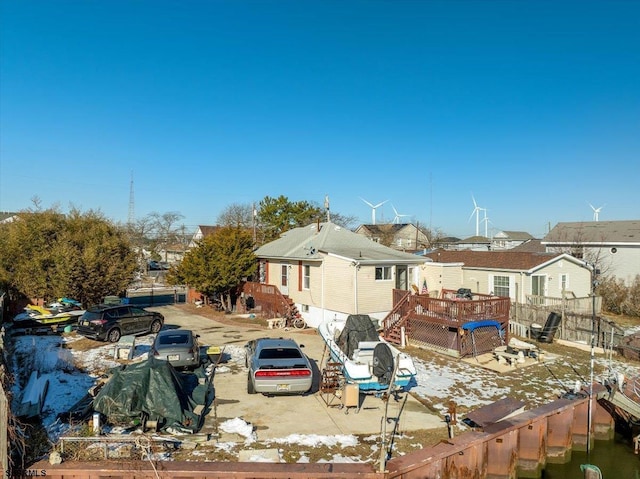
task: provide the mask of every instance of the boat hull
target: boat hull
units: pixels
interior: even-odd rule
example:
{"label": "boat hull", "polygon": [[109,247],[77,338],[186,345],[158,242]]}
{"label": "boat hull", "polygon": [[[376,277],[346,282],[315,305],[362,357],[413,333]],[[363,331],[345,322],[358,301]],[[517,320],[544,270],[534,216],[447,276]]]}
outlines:
{"label": "boat hull", "polygon": [[394,357],[395,371],[392,390],[407,389],[415,384],[416,369],[411,357],[400,351],[392,345],[380,338],[376,341],[360,341],[359,346],[350,357],[341,349],[336,340],[336,334],[345,323],[338,321],[328,321],[319,325],[318,331],[326,345],[332,361],[341,364],[345,380],[349,383],[357,384],[361,392],[370,393],[376,393],[390,390],[389,382],[381,382],[372,372],[373,356],[373,351],[378,344],[383,343],[389,347]]}

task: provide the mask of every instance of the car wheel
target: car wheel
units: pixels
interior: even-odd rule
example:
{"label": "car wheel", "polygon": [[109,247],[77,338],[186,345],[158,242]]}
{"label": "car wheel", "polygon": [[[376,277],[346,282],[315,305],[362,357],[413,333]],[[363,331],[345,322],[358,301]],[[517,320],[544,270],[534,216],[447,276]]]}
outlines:
{"label": "car wheel", "polygon": [[254,385],[252,381],[251,373],[249,370],[247,380],[247,390],[248,394],[256,394],[255,386]]}
{"label": "car wheel", "polygon": [[151,325],[150,331],[155,334],[159,332],[161,330],[162,326],[161,321],[157,320],[154,320]]}
{"label": "car wheel", "polygon": [[107,339],[108,341],[113,343],[118,342],[121,336],[121,331],[117,328],[112,328],[107,334]]}

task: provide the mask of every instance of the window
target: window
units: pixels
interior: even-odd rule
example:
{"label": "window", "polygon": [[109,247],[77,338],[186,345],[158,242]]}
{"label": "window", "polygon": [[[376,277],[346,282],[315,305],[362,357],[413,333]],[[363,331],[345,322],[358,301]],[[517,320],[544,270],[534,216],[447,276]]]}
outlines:
{"label": "window", "polygon": [[281,285],[285,287],[287,286],[288,282],[288,265],[281,265]]}
{"label": "window", "polygon": [[301,304],[301,312],[304,313],[308,313],[309,311],[309,305],[305,304]]}
{"label": "window", "polygon": [[508,276],[493,276],[493,291],[495,295],[505,297],[510,297],[510,291],[509,287],[510,283]]}
{"label": "window", "polygon": [[545,288],[546,290],[545,282],[546,276],[542,275],[533,275],[532,278],[532,295],[537,296],[545,296]]}
{"label": "window", "polygon": [[303,289],[307,289],[306,290],[310,289],[310,265],[304,265],[303,268]]}
{"label": "window", "polygon": [[380,266],[375,268],[375,279],[376,281],[387,280],[391,280],[392,275],[391,274],[391,267],[389,266]]}
{"label": "window", "polygon": [[561,291],[567,291],[569,287],[569,283],[568,279],[569,279],[567,274],[561,274],[560,279],[560,283]]}

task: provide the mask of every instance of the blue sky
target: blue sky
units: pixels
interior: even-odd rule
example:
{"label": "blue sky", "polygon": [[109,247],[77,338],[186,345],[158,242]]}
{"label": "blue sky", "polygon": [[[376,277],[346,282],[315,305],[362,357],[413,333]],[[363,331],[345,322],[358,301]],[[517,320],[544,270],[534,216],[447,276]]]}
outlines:
{"label": "blue sky", "polygon": [[328,194],[332,210],[371,223],[371,209],[361,198],[375,204],[388,200],[377,212],[377,223],[392,222],[396,212],[451,235],[466,237],[476,233],[472,195],[490,218],[489,233],[501,230],[527,231],[539,237],[559,221],[592,221],[592,206],[600,207],[599,220],[640,220],[640,2],[634,1],[204,1],[36,1],[1,2],[0,8],[0,212],[30,208],[36,195],[44,207],[99,209],[109,218],[124,222],[128,218],[132,175],[136,218],[152,212],[180,212],[187,228],[214,223],[219,213],[232,203],[253,203],[269,195],[322,203]]}

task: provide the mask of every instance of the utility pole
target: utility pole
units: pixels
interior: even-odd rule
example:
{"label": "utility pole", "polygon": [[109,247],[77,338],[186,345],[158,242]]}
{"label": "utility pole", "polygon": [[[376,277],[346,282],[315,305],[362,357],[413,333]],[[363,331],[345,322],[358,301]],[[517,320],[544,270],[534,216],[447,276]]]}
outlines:
{"label": "utility pole", "polygon": [[596,292],[598,271],[594,262],[591,265],[592,313],[591,338],[590,363],[590,378],[589,395],[588,410],[587,433],[587,448],[586,446],[587,457],[590,458],[591,446],[591,440],[592,418],[593,414],[592,410],[593,396],[594,371],[595,353],[595,345],[596,341],[595,337],[596,325]]}
{"label": "utility pole", "polygon": [[256,202],[252,203],[252,221],[253,235],[253,239],[254,245],[256,242],[256,222],[257,212],[255,207],[255,203]]}
{"label": "utility pole", "polygon": [[324,205],[326,212],[327,223],[328,222],[330,222],[330,208],[329,197],[327,194],[325,197]]}

